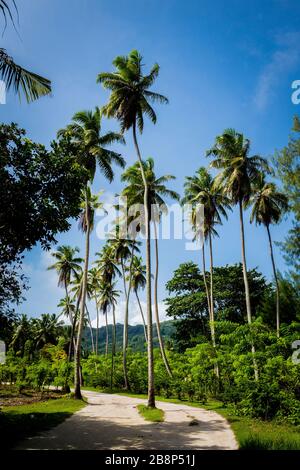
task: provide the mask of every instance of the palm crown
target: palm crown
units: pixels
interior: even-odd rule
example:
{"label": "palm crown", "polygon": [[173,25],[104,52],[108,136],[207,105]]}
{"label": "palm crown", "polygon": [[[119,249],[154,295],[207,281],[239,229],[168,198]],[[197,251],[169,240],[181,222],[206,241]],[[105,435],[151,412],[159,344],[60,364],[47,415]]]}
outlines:
{"label": "palm crown", "polygon": [[54,264],[48,267],[48,271],[49,270],[55,269],[59,275],[58,282],[58,286],[65,286],[69,284],[72,276],[76,276],[81,270],[81,264],[83,260],[75,254],[79,253],[79,248],[77,247],[74,248],[67,245],[63,245],[58,247],[56,252],[52,253],[52,256],[57,260]]}
{"label": "palm crown", "polygon": [[288,210],[288,200],[286,196],[278,190],[275,183],[271,182],[266,182],[262,173],[255,183],[249,203],[253,205],[250,220],[251,222],[255,221],[259,225],[264,224],[262,225],[268,226],[271,224],[279,222],[282,216],[282,214]]}
{"label": "palm crown", "polygon": [[247,203],[251,194],[251,185],[259,176],[262,170],[269,174],[271,172],[270,168],[265,159],[257,155],[249,157],[250,145],[250,141],[243,136],[243,134],[237,132],[233,129],[226,129],[222,135],[217,137],[214,147],[207,152],[207,155],[212,155],[216,157],[209,166],[218,169],[224,170],[216,176],[215,185],[223,188],[224,192],[229,195],[233,203],[236,204],[240,201]]}
{"label": "palm crown", "polygon": [[104,176],[111,182],[114,176],[112,168],[112,162],[121,167],[125,167],[125,162],[121,155],[113,151],[106,148],[109,145],[116,143],[125,143],[124,138],[121,134],[113,132],[109,132],[103,135],[101,133],[101,111],[97,106],[94,111],[80,111],[73,116],[73,122],[63,129],[58,132],[58,137],[66,135],[70,136],[73,142],[77,147],[80,162],[88,171],[91,182],[95,175],[97,163]]}
{"label": "palm crown", "polygon": [[119,119],[121,126],[121,131],[124,132],[137,124],[141,134],[144,126],[144,113],[148,116],[153,123],[156,123],[156,114],[150,103],[152,102],[168,103],[168,99],[164,96],[149,90],[153,84],[159,73],[159,65],[155,63],[148,75],[143,75],[142,70],[143,66],[142,61],[142,57],[137,50],[133,50],[126,56],[119,56],[112,62],[115,67],[115,71],[111,73],[100,73],[97,78],[97,82],[103,84],[104,88],[111,90],[110,98],[108,103],[103,109],[104,114],[108,117],[113,117]]}
{"label": "palm crown", "polygon": [[[226,209],[231,209],[230,204],[230,199],[222,192],[218,186],[214,185],[214,181],[212,177],[204,167],[200,167],[196,172],[196,175],[192,177],[186,177],[185,188],[185,195],[181,203],[188,203],[192,205],[193,209],[196,209],[197,204],[203,204],[204,208],[204,235],[206,236],[209,231],[214,235],[218,234],[214,228],[213,228],[215,224],[221,224],[221,220],[222,216],[227,219],[227,214]],[[193,210],[192,215],[192,222],[195,232],[198,228],[195,225],[196,221],[195,214],[197,211]]]}

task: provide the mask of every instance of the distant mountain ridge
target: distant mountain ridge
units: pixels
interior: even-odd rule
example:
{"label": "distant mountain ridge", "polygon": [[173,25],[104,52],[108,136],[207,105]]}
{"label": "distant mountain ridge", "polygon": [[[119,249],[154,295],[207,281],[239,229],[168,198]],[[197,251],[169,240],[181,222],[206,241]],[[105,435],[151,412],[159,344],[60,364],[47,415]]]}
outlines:
{"label": "distant mountain ridge", "polygon": [[[134,351],[146,351],[146,346],[143,325],[140,324],[136,325],[128,325],[128,346]],[[170,320],[170,321],[161,322],[161,333],[164,341],[170,340],[175,330],[174,321]],[[98,334],[98,345],[99,353],[105,353],[106,331],[105,326],[100,326]],[[123,324],[117,323],[116,328],[116,343],[117,351],[122,350],[123,338]],[[83,346],[85,350],[92,351],[92,344],[90,330],[89,328],[85,328],[83,336]],[[154,323],[153,328],[153,341],[154,347],[159,347],[156,326]],[[112,325],[108,325],[109,345],[109,350],[111,349],[112,333]],[[96,328],[93,328],[94,343],[96,339]]]}

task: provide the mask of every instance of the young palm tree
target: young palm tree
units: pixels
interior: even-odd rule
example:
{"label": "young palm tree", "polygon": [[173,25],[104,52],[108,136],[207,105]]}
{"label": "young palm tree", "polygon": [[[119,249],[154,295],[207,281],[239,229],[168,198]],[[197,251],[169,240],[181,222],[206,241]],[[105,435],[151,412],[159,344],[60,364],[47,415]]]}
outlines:
{"label": "young palm tree", "polygon": [[135,294],[141,315],[144,329],[145,340],[147,344],[147,332],[144,314],[140,301],[138,293],[138,289],[144,289],[146,285],[146,267],[143,263],[142,257],[134,256],[132,265],[131,274],[131,286]]}
{"label": "young palm tree", "polygon": [[[215,157],[210,166],[217,169],[222,170],[217,176],[215,180],[215,186],[222,188],[225,194],[229,196],[233,204],[239,206],[240,223],[241,231],[242,257],[243,273],[245,289],[247,318],[249,324],[251,325],[252,321],[252,317],[249,286],[247,274],[243,213],[243,208],[250,198],[252,189],[252,185],[257,179],[261,171],[270,172],[270,169],[265,159],[257,155],[249,156],[250,146],[250,141],[244,137],[242,133],[238,133],[233,129],[226,129],[222,135],[217,137],[214,147],[207,152],[207,155],[211,155]],[[254,355],[255,351],[253,341],[251,347],[253,354],[253,360],[255,379],[258,380],[258,371]]]}
{"label": "young palm tree", "polygon": [[[88,172],[89,181],[92,182],[96,172],[97,164],[105,177],[111,182],[114,176],[112,165],[114,163],[124,168],[125,163],[121,155],[105,148],[115,142],[124,143],[124,138],[120,134],[113,132],[109,132],[104,135],[101,134],[101,111],[97,106],[94,112],[90,111],[82,111],[75,114],[72,123],[64,129],[58,132],[58,137],[68,135],[72,140],[78,151],[78,161]],[[77,344],[75,358],[75,398],[81,399],[80,382],[80,365],[81,347],[82,331],[86,304],[87,276],[89,264],[89,240],[91,228],[94,213],[93,202],[96,203],[91,194],[90,188],[87,183],[84,197],[83,210],[81,217],[81,228],[86,234],[86,239],[85,256],[82,287],[78,333]]]}
{"label": "young palm tree", "polygon": [[56,252],[51,253],[52,257],[57,261],[46,269],[51,270],[56,269],[58,276],[58,286],[65,288],[65,294],[66,304],[65,304],[67,316],[72,324],[73,320],[72,313],[69,308],[70,301],[68,289],[72,278],[77,276],[81,270],[81,264],[83,261],[83,259],[75,255],[80,252],[78,247],[73,248],[73,247],[67,245],[63,245],[58,247]]}
{"label": "young palm tree", "polygon": [[276,325],[277,335],[279,338],[280,332],[280,309],[279,286],[273,251],[270,229],[270,225],[278,223],[281,219],[284,212],[288,211],[288,199],[285,194],[279,191],[278,190],[275,183],[270,182],[266,182],[263,174],[261,174],[254,184],[252,194],[249,201],[249,205],[252,205],[252,212],[250,218],[251,224],[254,220],[259,225],[264,225],[267,231],[269,243],[271,260],[272,264],[274,277],[276,285]]}
{"label": "young palm tree", "polygon": [[[212,235],[217,235],[214,225],[222,223],[221,218],[227,219],[227,214],[226,209],[230,209],[230,200],[218,187],[214,186],[212,177],[205,167],[200,167],[197,171],[195,176],[191,177],[186,177],[185,188],[185,196],[182,203],[190,203],[195,209],[197,204],[202,204],[204,207],[204,219],[203,223],[204,227],[204,238],[202,246],[203,275],[207,298],[209,311],[212,342],[215,349],[216,345],[215,337],[214,314],[213,279],[213,260]],[[210,294],[208,288],[206,280],[204,242],[206,238],[209,242],[210,260]],[[194,227],[196,234],[200,227]]]}
{"label": "young palm tree", "polygon": [[146,274],[147,318],[148,344],[148,407],[155,407],[154,380],[153,355],[152,322],[151,277],[150,229],[150,219],[147,206],[148,192],[147,181],[143,170],[142,159],[137,139],[137,126],[141,134],[143,132],[144,122],[144,115],[147,115],[154,124],[157,122],[156,114],[149,102],[169,103],[167,98],[150,90],[159,73],[159,65],[155,64],[148,75],[143,75],[143,70],[142,57],[135,49],[126,56],[118,56],[114,61],[115,71],[111,73],[102,73],[98,75],[97,82],[102,83],[105,89],[109,89],[111,93],[108,104],[104,108],[104,112],[107,117],[116,118],[120,123],[122,132],[132,129],[134,143],[141,170],[142,178],[144,186],[144,202],[145,218],[146,240],[146,266],[147,270]]}
{"label": "young palm tree", "polygon": [[[158,294],[157,296],[158,286],[159,258],[158,249],[157,225],[162,212],[167,212],[167,207],[162,197],[166,196],[171,199],[180,200],[179,195],[174,191],[170,190],[166,187],[166,183],[176,178],[171,175],[165,175],[157,178],[154,171],[154,161],[151,157],[146,160],[142,162],[143,171],[147,182],[148,192],[148,197],[147,202],[149,215],[154,227],[155,249],[155,255],[156,265],[154,283],[154,307],[157,330],[161,354],[167,371],[170,376],[172,375],[171,370],[165,352],[163,340],[161,333],[158,306]],[[122,191],[122,195],[127,197],[127,202],[129,205],[142,204],[144,199],[144,188],[143,181],[141,177],[140,163],[137,163],[126,169],[122,175],[120,180],[127,182],[128,186]]]}

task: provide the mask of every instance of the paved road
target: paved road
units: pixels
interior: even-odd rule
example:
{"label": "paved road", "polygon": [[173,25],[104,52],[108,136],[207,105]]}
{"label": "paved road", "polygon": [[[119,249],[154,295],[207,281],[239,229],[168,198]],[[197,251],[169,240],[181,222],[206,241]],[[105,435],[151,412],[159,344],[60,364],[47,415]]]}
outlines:
{"label": "paved road", "polygon": [[[233,433],[227,421],[215,412],[183,405],[161,402],[157,402],[157,406],[165,411],[165,421],[161,423],[146,422],[138,413],[135,405],[146,402],[140,399],[127,397],[114,394],[106,394],[84,391],[84,395],[88,400],[88,405],[57,426],[34,437],[28,438],[15,448],[20,449],[63,449],[78,450],[89,449],[93,450],[100,449],[126,450],[143,449],[157,450],[162,449],[184,450],[209,449],[223,450],[237,449],[237,444]],[[198,425],[190,426],[189,423],[194,419],[198,421]]]}

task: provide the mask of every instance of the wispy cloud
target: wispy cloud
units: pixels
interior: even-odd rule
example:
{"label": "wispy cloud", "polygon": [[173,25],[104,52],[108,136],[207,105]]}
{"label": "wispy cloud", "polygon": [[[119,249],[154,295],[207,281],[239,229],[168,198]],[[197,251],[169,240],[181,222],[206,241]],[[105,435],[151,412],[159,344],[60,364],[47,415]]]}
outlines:
{"label": "wispy cloud", "polygon": [[266,63],[259,77],[254,98],[254,105],[260,110],[265,109],[274,95],[282,77],[285,76],[299,65],[300,61],[300,50],[299,46],[300,42],[300,32],[288,32],[283,34],[278,34],[275,38],[276,49],[271,56],[269,62]]}

